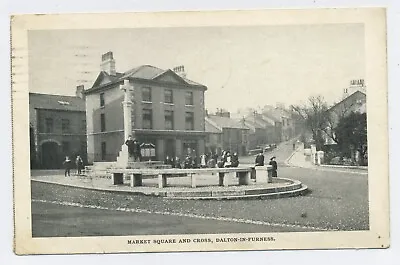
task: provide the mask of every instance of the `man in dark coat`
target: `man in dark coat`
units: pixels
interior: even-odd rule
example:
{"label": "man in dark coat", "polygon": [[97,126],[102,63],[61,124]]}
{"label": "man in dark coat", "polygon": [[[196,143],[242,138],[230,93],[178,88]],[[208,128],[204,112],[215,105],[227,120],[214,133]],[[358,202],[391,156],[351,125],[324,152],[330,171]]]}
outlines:
{"label": "man in dark coat", "polygon": [[70,176],[70,170],[72,166],[72,162],[67,155],[65,159],[63,162],[63,164],[65,168],[65,177]]}
{"label": "man in dark coat", "polygon": [[256,156],[255,165],[256,166],[264,166],[264,156],[262,151],[260,151],[260,153]]}
{"label": "man in dark coat", "polygon": [[128,147],[128,150],[129,156],[133,156],[135,162],[138,161],[140,162],[141,160],[141,148],[139,143],[136,139],[132,139],[132,136],[128,136],[128,138],[125,143]]}
{"label": "man in dark coat", "polygon": [[238,167],[239,163],[238,153],[237,155],[236,151],[232,156],[231,161],[232,159],[231,166],[234,167]]}
{"label": "man in dark coat", "polygon": [[272,167],[272,177],[277,177],[277,162],[275,160],[276,157],[274,155],[270,160],[269,165],[273,166]]}

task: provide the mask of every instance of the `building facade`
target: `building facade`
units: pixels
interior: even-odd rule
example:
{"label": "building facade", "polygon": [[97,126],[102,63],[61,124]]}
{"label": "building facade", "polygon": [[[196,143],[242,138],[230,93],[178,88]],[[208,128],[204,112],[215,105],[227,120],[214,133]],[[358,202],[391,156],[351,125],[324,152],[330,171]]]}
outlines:
{"label": "building facade", "polygon": [[325,145],[333,145],[337,143],[333,139],[335,136],[333,130],[339,122],[341,118],[345,117],[353,112],[366,113],[366,94],[361,90],[354,90],[354,92],[343,99],[339,102],[335,104],[328,110],[330,119],[329,120],[329,124],[327,124],[326,132],[323,135]]}
{"label": "building facade", "polygon": [[[223,134],[218,136],[218,146],[223,148],[221,149],[233,153],[238,153],[239,155],[243,155],[247,154],[248,148],[247,150],[248,142],[249,128],[243,125],[239,122],[235,120],[230,118],[229,112],[222,112],[212,115],[207,115],[205,119],[206,123],[209,123],[208,127],[213,127],[220,131]],[[209,141],[206,145],[210,145]]]}
{"label": "building facade", "polygon": [[85,91],[88,144],[88,162],[101,161],[116,161],[121,148],[125,141],[124,136],[124,121],[122,105],[124,98],[124,92],[119,88],[125,80],[129,80],[129,84],[133,86],[132,99],[133,103],[131,117],[132,125],[132,134],[142,145],[154,147],[155,151],[145,155],[144,160],[163,160],[166,156],[183,158],[188,153],[199,155],[205,151],[205,139],[206,135],[204,119],[205,115],[204,102],[204,94],[207,89],[204,85],[188,80],[185,76],[183,67],[175,68],[176,72],[169,70],[164,70],[148,65],[143,65],[121,73],[116,71],[112,51],[102,55],[101,71],[92,87]]}
{"label": "building facade", "polygon": [[223,130],[212,124],[206,117],[205,122],[205,130],[207,134],[206,139],[206,152],[208,153],[217,154],[221,154],[223,149],[223,140],[222,142],[223,136]]}
{"label": "building facade", "polygon": [[60,168],[66,155],[73,159],[79,154],[86,162],[86,125],[85,102],[82,96],[83,87],[77,87],[77,97],[69,96],[29,93],[30,141],[31,168],[53,169]]}

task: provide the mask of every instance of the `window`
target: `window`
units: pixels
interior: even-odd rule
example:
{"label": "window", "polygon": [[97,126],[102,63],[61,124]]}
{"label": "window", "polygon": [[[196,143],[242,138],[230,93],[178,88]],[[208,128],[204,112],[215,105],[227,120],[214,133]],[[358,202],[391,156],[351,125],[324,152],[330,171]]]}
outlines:
{"label": "window", "polygon": [[165,89],[164,94],[165,99],[164,100],[165,103],[169,103],[172,104],[173,102],[173,91],[170,89]]}
{"label": "window", "polygon": [[48,133],[52,133],[53,131],[53,119],[51,118],[46,118],[45,121],[45,127],[46,125],[45,132]]}
{"label": "window", "polygon": [[86,132],[86,121],[84,118],[81,123],[81,130],[84,132]]}
{"label": "window", "polygon": [[70,132],[70,120],[68,119],[64,119],[60,120],[62,121],[62,131],[63,133],[67,133]]}
{"label": "window", "polygon": [[193,92],[189,91],[187,91],[185,97],[185,105],[193,105]]}
{"label": "window", "polygon": [[104,93],[100,93],[100,107],[104,107],[105,106]]}
{"label": "window", "polygon": [[152,129],[152,110],[150,109],[143,109],[142,116],[143,121],[142,124],[142,128],[145,129]]}
{"label": "window", "polygon": [[185,129],[188,130],[194,130],[194,113],[192,112],[186,112],[185,117]]}
{"label": "window", "polygon": [[107,131],[106,130],[105,114],[103,112],[100,117],[101,119],[101,132]]}
{"label": "window", "polygon": [[173,130],[174,128],[174,116],[173,118],[174,113],[175,112],[171,111],[166,110],[165,113],[165,129],[168,130]]}
{"label": "window", "polygon": [[101,145],[101,160],[104,160],[102,161],[106,160],[106,142],[102,142]]}
{"label": "window", "polygon": [[148,102],[152,102],[151,93],[151,88],[149,87],[143,87],[142,90],[142,101]]}
{"label": "window", "polygon": [[66,141],[63,141],[62,144],[62,150],[65,155],[69,155],[68,154],[70,151],[70,143]]}

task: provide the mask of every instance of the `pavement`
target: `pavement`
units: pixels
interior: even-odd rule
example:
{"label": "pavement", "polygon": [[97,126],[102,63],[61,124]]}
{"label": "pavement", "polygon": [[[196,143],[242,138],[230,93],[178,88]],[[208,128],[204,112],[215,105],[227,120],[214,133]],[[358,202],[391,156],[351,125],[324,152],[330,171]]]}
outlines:
{"label": "pavement", "polygon": [[[292,144],[288,142],[281,145],[269,154],[277,156],[278,166],[278,177],[297,179],[309,187],[310,193],[302,196],[270,200],[172,200],[159,197],[107,192],[96,190],[76,188],[33,181],[31,186],[32,192],[32,227],[34,236],[75,236],[160,234],[233,233],[259,232],[328,231],[332,230],[349,231],[369,229],[368,178],[365,171],[311,168],[295,166],[284,162],[293,153]],[[244,157],[239,160],[244,163],[246,159],[253,163],[254,157]]]}
{"label": "pavement", "polygon": [[304,148],[301,146],[297,147],[284,162],[287,166],[302,168],[306,168],[321,171],[325,171],[329,172],[330,171],[354,174],[359,174],[368,175],[368,171],[367,167],[357,166],[351,166],[329,165],[317,165],[313,164],[310,160],[307,160],[304,154]]}

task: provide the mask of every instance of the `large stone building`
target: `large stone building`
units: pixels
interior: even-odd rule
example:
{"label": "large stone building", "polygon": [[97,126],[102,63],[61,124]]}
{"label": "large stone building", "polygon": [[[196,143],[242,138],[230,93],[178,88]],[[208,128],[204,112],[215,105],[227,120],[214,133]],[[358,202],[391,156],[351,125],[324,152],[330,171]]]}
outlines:
{"label": "large stone building", "polygon": [[[145,160],[163,160],[167,155],[172,156],[184,157],[188,152],[194,152],[198,155],[205,151],[205,139],[206,135],[204,120],[205,115],[204,102],[204,94],[207,89],[204,85],[194,82],[186,78],[183,67],[172,69],[163,70],[150,65],[143,65],[121,73],[116,70],[112,51],[102,55],[101,71],[92,87],[85,91],[86,101],[86,111],[88,142],[88,162],[101,161],[116,161],[125,142],[124,125],[131,122],[132,128],[130,133],[141,143],[152,148],[153,152],[145,153]],[[132,86],[131,98],[124,98],[126,93],[120,87]],[[130,113],[130,120],[124,120],[124,113],[127,109]]]}
{"label": "large stone building", "polygon": [[69,96],[29,93],[30,140],[30,145],[31,167],[36,168],[52,169],[61,167],[65,156],[70,156],[73,160],[79,153],[86,161],[86,127],[85,102],[82,96],[83,87],[77,87],[77,96]]}

